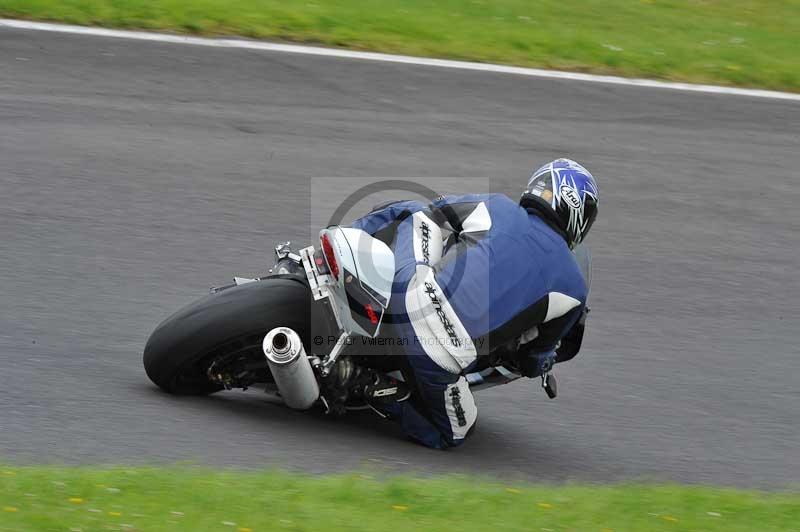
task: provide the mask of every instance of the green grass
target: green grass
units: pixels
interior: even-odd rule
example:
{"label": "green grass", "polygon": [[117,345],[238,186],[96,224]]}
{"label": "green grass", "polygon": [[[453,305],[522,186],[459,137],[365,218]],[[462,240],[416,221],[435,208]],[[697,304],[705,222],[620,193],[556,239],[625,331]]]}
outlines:
{"label": "green grass", "polygon": [[632,531],[787,531],[800,529],[800,494],[755,492],[702,487],[631,485],[605,486],[537,486],[455,477],[418,479],[407,477],[378,479],[362,474],[317,477],[279,472],[218,472],[188,468],[118,468],[0,467],[0,530],[28,531],[49,530],[166,530],[297,531],[424,530],[495,531],[517,530]]}
{"label": "green grass", "polygon": [[140,28],[215,35],[232,34],[258,38],[320,43],[351,48],[613,74],[793,90],[800,90],[800,0],[303,0],[0,0],[0,16],[61,21],[69,23],[127,28]]}

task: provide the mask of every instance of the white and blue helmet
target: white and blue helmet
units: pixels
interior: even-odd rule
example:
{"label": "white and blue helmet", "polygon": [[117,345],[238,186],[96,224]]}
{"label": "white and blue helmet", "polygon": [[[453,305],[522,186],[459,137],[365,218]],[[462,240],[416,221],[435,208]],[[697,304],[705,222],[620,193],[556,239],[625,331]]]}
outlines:
{"label": "white and blue helmet", "polygon": [[571,248],[582,242],[596,218],[598,209],[598,188],[595,180],[591,173],[578,163],[569,159],[562,158],[553,161],[536,170],[530,178],[524,196],[538,198],[537,203],[548,206],[555,214],[560,227],[564,232]]}

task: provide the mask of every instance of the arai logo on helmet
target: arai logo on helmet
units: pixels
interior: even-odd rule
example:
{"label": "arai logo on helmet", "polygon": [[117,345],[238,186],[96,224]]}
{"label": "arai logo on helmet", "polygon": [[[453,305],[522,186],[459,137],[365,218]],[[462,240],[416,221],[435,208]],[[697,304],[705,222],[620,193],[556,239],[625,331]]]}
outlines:
{"label": "arai logo on helmet", "polygon": [[573,188],[567,184],[563,184],[560,188],[560,196],[563,198],[567,205],[573,209],[580,209],[582,205],[580,197],[577,191]]}

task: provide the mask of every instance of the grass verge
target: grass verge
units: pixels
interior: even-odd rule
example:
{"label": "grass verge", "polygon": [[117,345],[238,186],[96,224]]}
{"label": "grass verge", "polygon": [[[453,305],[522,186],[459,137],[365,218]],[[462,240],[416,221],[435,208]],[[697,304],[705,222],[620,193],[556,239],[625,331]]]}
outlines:
{"label": "grass verge", "polygon": [[228,530],[241,532],[271,530],[303,531],[420,530],[503,531],[507,530],[642,531],[784,531],[796,529],[800,520],[800,494],[755,492],[703,487],[632,485],[602,486],[539,486],[501,483],[458,477],[418,479],[405,477],[377,480],[366,474],[311,476],[278,472],[219,472],[187,468],[106,468],[8,467],[0,470],[0,530],[148,530]]}
{"label": "grass verge", "polygon": [[249,37],[307,42],[360,49],[622,75],[800,91],[800,0],[517,0],[0,0],[0,16],[48,20],[87,25],[164,30],[212,35],[233,34]]}

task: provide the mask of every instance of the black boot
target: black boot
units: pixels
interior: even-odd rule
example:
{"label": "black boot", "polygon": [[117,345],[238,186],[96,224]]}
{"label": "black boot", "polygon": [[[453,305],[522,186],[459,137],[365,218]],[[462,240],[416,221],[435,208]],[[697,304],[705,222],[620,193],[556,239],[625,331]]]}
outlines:
{"label": "black boot", "polygon": [[403,382],[378,372],[369,370],[370,382],[364,386],[362,394],[366,403],[375,407],[379,407],[406,400],[410,395],[410,388]]}

